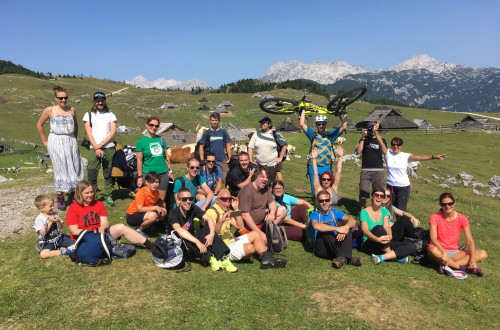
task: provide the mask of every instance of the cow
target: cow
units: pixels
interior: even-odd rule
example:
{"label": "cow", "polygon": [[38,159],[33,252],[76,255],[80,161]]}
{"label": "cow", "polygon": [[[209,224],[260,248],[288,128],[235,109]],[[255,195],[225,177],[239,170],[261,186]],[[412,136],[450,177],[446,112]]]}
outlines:
{"label": "cow", "polygon": [[169,148],[167,150],[171,163],[186,163],[188,159],[194,157],[194,148],[196,144],[186,144],[188,145],[181,146],[177,146]]}
{"label": "cow", "polygon": [[339,145],[343,144],[346,140],[346,138],[344,137],[339,137],[336,139],[336,143]]}

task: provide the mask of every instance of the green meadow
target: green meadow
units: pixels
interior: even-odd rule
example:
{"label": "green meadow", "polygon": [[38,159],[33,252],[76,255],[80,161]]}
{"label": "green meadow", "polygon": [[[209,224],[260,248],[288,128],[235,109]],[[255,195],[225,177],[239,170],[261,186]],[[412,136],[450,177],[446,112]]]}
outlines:
{"label": "green meadow", "polygon": [[[486,274],[481,278],[472,276],[462,281],[440,275],[429,265],[386,263],[374,266],[365,254],[353,250],[354,255],[365,258],[362,268],[346,266],[338,270],[332,268],[329,261],[314,257],[301,243],[291,241],[283,256],[289,261],[286,269],[261,271],[257,258],[237,264],[238,273],[214,272],[195,263],[191,272],[166,271],[152,265],[151,254],[139,247],[133,258],[113,261],[111,265],[94,268],[75,266],[66,256],[40,260],[34,248],[36,236],[31,227],[26,231],[0,241],[0,327],[5,328],[249,328],[390,328],[419,329],[423,328],[474,329],[499,327],[499,270],[497,258],[500,252],[499,200],[488,196],[488,188],[477,188],[484,196],[474,194],[471,187],[449,184],[457,202],[456,209],[469,218],[476,247],[488,250],[489,258],[480,265]],[[248,94],[226,94],[206,93],[195,95],[186,92],[140,89],[118,82],[90,78],[49,81],[17,75],[1,75],[0,94],[8,102],[0,103],[0,137],[17,151],[0,153],[0,168],[31,162],[35,162],[46,152],[34,127],[42,110],[53,102],[52,86],[55,82],[68,90],[71,105],[76,108],[80,121],[85,111],[90,111],[92,93],[98,89],[108,94],[108,104],[120,123],[132,129],[132,133],[116,137],[123,144],[135,144],[144,126],[144,119],[150,114],[194,132],[197,123],[208,125],[208,111],[199,111],[197,101],[203,97],[209,100],[208,106],[214,108],[222,101],[231,101],[236,107],[222,118],[222,126],[235,122],[241,127],[258,127],[258,120],[265,114],[258,111],[258,102]],[[438,197],[444,190],[437,185],[445,181],[432,178],[433,174],[441,178],[456,177],[463,171],[474,176],[474,180],[485,184],[494,175],[500,175],[500,132],[475,131],[429,135],[415,131],[396,131],[382,134],[388,140],[397,135],[404,139],[404,151],[416,154],[447,154],[445,161],[425,161],[418,170],[419,179],[411,178],[411,197],[407,208],[427,229],[429,216],[439,210]],[[310,146],[303,133],[286,134],[287,143],[296,146],[296,152],[284,165],[285,191],[295,197],[310,199],[308,180],[305,176],[305,158]],[[339,195],[339,209],[353,216],[358,216],[359,169],[352,160],[343,164]],[[423,118],[434,126],[454,124],[465,115],[425,109],[395,107],[408,119]],[[16,180],[0,184],[0,189],[13,186],[30,186],[51,182],[52,176],[32,168],[13,174],[0,174]],[[110,223],[125,223],[125,212],[131,200],[126,190],[116,188],[114,198],[117,206],[108,208]],[[366,117],[375,105],[357,101],[350,108],[349,117],[356,122]],[[347,155],[352,153],[360,137],[359,133],[349,132],[343,145]],[[293,89],[262,92],[277,97],[300,98],[303,94]],[[189,104],[179,111],[158,109],[165,102]],[[185,165],[176,163],[173,170],[177,176],[183,173]],[[273,124],[278,126],[287,116],[273,116]],[[310,95],[311,100],[327,104],[325,97]],[[0,225],[9,219],[9,214],[1,214]],[[339,120],[330,116],[330,127]],[[297,125],[297,118],[288,116]],[[78,139],[83,138],[82,126]],[[25,208],[33,208],[31,201]]]}

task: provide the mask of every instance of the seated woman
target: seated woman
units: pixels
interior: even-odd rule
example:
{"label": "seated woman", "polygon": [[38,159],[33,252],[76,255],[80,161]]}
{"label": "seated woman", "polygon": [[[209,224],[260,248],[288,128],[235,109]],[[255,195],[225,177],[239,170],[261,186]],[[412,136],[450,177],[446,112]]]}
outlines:
{"label": "seated woman", "polygon": [[338,189],[340,181],[340,177],[342,166],[342,159],[344,152],[343,148],[339,146],[336,150],[336,152],[338,155],[338,159],[336,171],[335,176],[329,171],[325,171],[318,177],[318,171],[316,161],[317,156],[318,158],[318,151],[315,147],[311,152],[312,163],[313,171],[313,183],[314,191],[318,191],[325,190],[330,194],[331,198],[331,207],[335,207],[338,202]]}
{"label": "seated woman", "polygon": [[[442,273],[452,274],[450,267],[460,271],[479,276],[483,276],[484,272],[477,266],[477,262],[487,259],[487,254],[485,250],[481,249],[476,249],[471,233],[469,222],[466,216],[455,211],[455,199],[451,193],[445,192],[440,195],[439,200],[442,209],[430,217],[430,236],[431,242],[427,250],[430,259],[440,264],[438,271]],[[459,245],[460,231],[463,231],[468,249],[461,251]]]}
{"label": "seated woman", "polygon": [[[287,213],[284,219],[284,226],[288,240],[301,241],[306,237],[305,232],[307,216],[307,211],[312,205],[306,201],[284,193],[284,183],[278,180],[272,183],[272,192],[275,200],[278,206],[285,206],[287,210]],[[297,206],[295,209],[294,216],[292,216],[292,206]]]}
{"label": "seated woman", "polygon": [[371,260],[376,264],[382,263],[386,260],[396,259],[399,263],[407,263],[409,259],[408,256],[416,251],[415,245],[410,242],[399,242],[392,240],[392,231],[389,222],[389,211],[381,206],[385,197],[385,191],[381,188],[375,188],[372,192],[372,205],[362,210],[360,214],[361,228],[363,235],[363,248],[364,252],[372,255]]}
{"label": "seated woman", "polygon": [[[385,198],[382,205],[389,213],[389,223],[391,227],[392,235],[392,240],[397,242],[402,241],[404,237],[413,238],[417,238],[416,233],[418,231],[417,228],[420,224],[420,221],[408,212],[401,210],[395,207],[392,203],[391,195],[391,191],[388,187],[385,190]],[[424,230],[421,227],[420,230]]]}
{"label": "seated woman", "polygon": [[70,231],[72,240],[76,240],[81,231],[86,230],[109,234],[116,239],[118,239],[123,236],[132,244],[143,244],[147,249],[151,250],[154,244],[133,229],[123,224],[117,224],[110,226],[108,220],[106,209],[103,203],[95,199],[95,193],[94,188],[90,182],[84,180],[78,183],[75,190],[75,194],[74,198],[76,202],[72,203],[69,207],[66,216],[66,222]]}
{"label": "seated woman", "polygon": [[144,231],[165,216],[167,212],[165,208],[157,205],[159,201],[159,195],[160,193],[158,189],[161,179],[159,174],[153,171],[145,174],[145,186],[138,190],[135,196],[135,198],[129,206],[126,212],[126,218],[127,224],[133,227],[137,227],[136,231],[148,239],[149,237]]}
{"label": "seated woman", "polygon": [[362,259],[358,257],[352,258],[352,229],[356,223],[355,219],[348,216],[343,212],[330,208],[330,194],[324,190],[320,190],[316,196],[316,201],[317,209],[310,214],[311,228],[311,234],[313,241],[313,254],[318,257],[332,260],[332,266],[338,269],[347,263],[358,267],[362,265]]}

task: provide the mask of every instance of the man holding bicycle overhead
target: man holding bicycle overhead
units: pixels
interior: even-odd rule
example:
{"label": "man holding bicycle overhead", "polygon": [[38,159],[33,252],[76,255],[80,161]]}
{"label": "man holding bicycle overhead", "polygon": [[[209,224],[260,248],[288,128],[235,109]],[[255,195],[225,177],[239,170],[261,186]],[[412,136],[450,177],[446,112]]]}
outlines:
{"label": "man holding bicycle overhead", "polygon": [[323,172],[331,170],[331,165],[333,161],[333,144],[336,140],[347,128],[347,121],[344,121],[341,127],[330,131],[326,131],[326,127],[328,119],[325,115],[320,115],[316,116],[315,120],[317,128],[316,132],[305,124],[305,111],[301,111],[300,118],[300,126],[310,141],[311,142],[311,146],[308,157],[308,164],[307,171],[310,181],[311,190],[313,197],[315,193],[313,181],[314,177],[311,154],[312,149],[317,148],[318,152],[318,155],[316,159],[317,164],[318,174],[320,177]]}

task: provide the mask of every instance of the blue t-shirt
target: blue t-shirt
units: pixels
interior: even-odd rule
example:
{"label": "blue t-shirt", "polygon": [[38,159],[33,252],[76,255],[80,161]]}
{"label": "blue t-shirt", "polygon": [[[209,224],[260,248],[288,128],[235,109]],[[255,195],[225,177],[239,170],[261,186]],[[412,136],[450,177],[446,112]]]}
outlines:
{"label": "blue t-shirt", "polygon": [[[314,211],[310,213],[310,221],[316,220],[320,223],[324,223],[328,225],[334,226],[338,226],[339,220],[340,220],[345,216],[344,212],[333,209],[331,213],[330,211],[325,216],[322,212],[320,216],[320,211],[318,210]],[[311,231],[314,241],[316,240],[317,232],[311,224]],[[333,232],[336,234],[336,231]],[[332,216],[333,214],[333,218],[332,220]]]}
{"label": "blue t-shirt", "polygon": [[[191,197],[196,197],[196,193],[199,186],[206,182],[204,178],[198,174],[197,174],[193,181],[189,180],[185,175],[181,176],[184,178],[185,183],[184,187],[188,189],[191,193]],[[180,189],[182,188],[182,184],[181,179],[177,178],[174,183],[173,194],[177,194]],[[174,204],[174,208],[176,208],[175,202]]]}
{"label": "blue t-shirt", "polygon": [[290,218],[291,218],[291,207],[296,205],[298,201],[298,199],[297,198],[287,194],[284,194],[283,197],[283,204],[277,202],[277,205],[281,206],[281,205],[286,207],[287,211],[287,217]]}
{"label": "blue t-shirt", "polygon": [[[210,127],[209,130],[205,131],[202,136],[199,142],[204,146],[207,141],[207,134],[210,130],[210,136],[209,151],[213,152],[216,156],[216,161],[221,162],[225,160],[223,129],[219,128],[217,131],[213,131]],[[231,142],[230,137],[226,130],[224,130],[225,134],[225,142],[227,143]]]}
{"label": "blue t-shirt", "polygon": [[[316,161],[318,166],[322,166],[329,165],[331,161],[332,157],[333,150],[332,146],[335,141],[340,135],[340,128],[335,129],[329,132],[321,133],[317,132],[316,137],[313,142],[313,138],[315,133],[310,127],[307,127],[306,135],[312,144],[311,151],[313,148],[317,148],[319,153]],[[308,158],[308,162],[312,164],[312,160],[309,154]]]}
{"label": "blue t-shirt", "polygon": [[206,167],[202,166],[200,169],[200,175],[205,179],[207,184],[212,191],[215,191],[215,187],[218,180],[223,178],[222,177],[222,172],[219,166],[220,165],[215,164],[215,165],[212,172],[211,173],[206,171]]}

